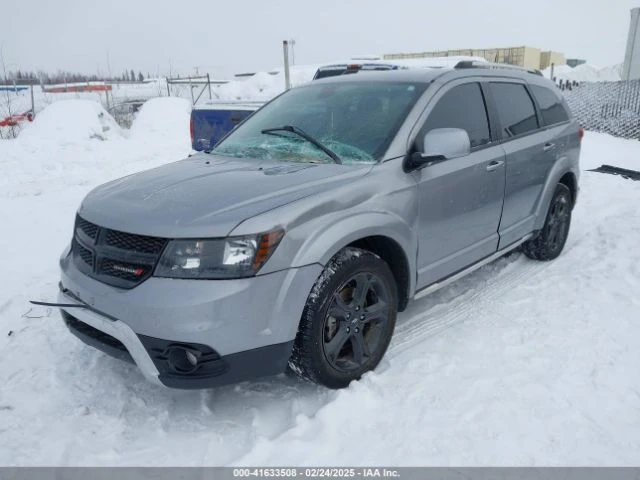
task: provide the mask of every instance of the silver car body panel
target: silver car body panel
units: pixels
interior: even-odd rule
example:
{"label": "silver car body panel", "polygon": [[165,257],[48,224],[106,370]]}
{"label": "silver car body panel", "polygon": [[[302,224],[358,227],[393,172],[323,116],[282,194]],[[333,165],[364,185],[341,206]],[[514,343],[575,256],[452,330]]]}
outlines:
{"label": "silver car body panel", "polygon": [[[79,320],[119,340],[125,347],[145,377],[152,382],[157,384],[161,384],[158,378],[159,373],[136,333],[124,321],[111,319],[87,308],[63,308],[63,310],[72,315]],[[58,301],[62,304],[72,304],[76,303],[80,305],[74,298],[63,292],[58,292]]]}
{"label": "silver car body panel", "polygon": [[298,323],[286,320],[300,317],[309,292],[323,268],[318,264],[285,270],[253,278],[209,281],[156,278],[152,277],[135,288],[128,290],[117,289],[90,278],[79,271],[69,256],[61,259],[62,285],[90,307],[128,325],[136,334],[175,341],[201,343],[212,346],[221,356],[294,340]]}

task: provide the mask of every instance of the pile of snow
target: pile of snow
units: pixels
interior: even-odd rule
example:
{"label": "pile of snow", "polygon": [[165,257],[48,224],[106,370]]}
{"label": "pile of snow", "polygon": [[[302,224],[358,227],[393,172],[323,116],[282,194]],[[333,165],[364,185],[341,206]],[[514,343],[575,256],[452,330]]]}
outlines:
{"label": "pile of snow", "polygon": [[[574,68],[564,65],[555,66],[553,76],[559,81],[594,82],[620,81],[622,73],[622,64],[601,68],[586,63],[577,66]],[[543,69],[543,75],[547,78],[551,78],[551,68]]]}
{"label": "pile of snow", "polygon": [[123,136],[122,130],[111,116],[99,103],[88,100],[72,99],[53,103],[37,114],[35,120],[22,131],[19,137],[21,142],[27,143],[34,142],[40,143],[44,142],[73,143],[89,140],[104,140]]}
{"label": "pile of snow", "polygon": [[[0,140],[0,202],[5,197],[15,197],[39,195],[45,190],[50,191],[57,189],[64,191],[71,185],[86,185],[95,184],[96,178],[114,178],[173,160],[178,160],[187,156],[191,150],[189,134],[189,102],[183,99],[160,98],[150,104],[146,114],[136,124],[131,135],[122,130],[98,102],[83,100],[66,100],[53,103],[37,115],[33,124],[27,124],[16,140]],[[170,125],[166,128],[162,127],[163,122]]]}
{"label": "pile of snow", "polygon": [[[268,72],[259,72],[250,77],[234,80],[222,85],[217,86],[214,91],[219,100],[228,101],[266,101],[285,91],[285,78],[283,69],[279,67]],[[290,81],[292,86],[297,86],[311,81],[318,69],[323,66],[338,64],[363,63],[375,63],[396,65],[402,68],[418,69],[435,68],[451,68],[461,61],[468,61],[487,62],[483,57],[459,56],[388,60],[384,60],[374,55],[370,58],[360,57],[351,59],[312,65],[295,65],[290,67]]]}
{"label": "pile of snow", "polygon": [[150,140],[159,141],[171,140],[176,137],[189,137],[189,121],[191,109],[191,105],[189,101],[183,98],[171,97],[158,97],[146,101],[138,112],[130,129],[130,135],[134,138],[146,138]]}
{"label": "pile of snow", "polygon": [[[270,72],[259,72],[248,78],[237,80],[233,80],[225,84],[217,86],[214,91],[219,100],[228,101],[267,101],[283,92],[285,88],[285,76],[283,70],[274,70]],[[306,65],[304,66],[292,66],[290,69],[290,81],[292,86],[296,86],[310,82],[318,69],[319,65]]]}

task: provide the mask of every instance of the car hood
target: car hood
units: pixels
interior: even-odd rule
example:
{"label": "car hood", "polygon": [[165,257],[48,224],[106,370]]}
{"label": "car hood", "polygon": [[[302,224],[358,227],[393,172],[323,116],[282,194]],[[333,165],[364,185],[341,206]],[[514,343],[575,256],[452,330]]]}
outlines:
{"label": "car hood", "polygon": [[89,193],[82,203],[79,212],[82,217],[101,226],[126,232],[171,238],[222,237],[227,235],[244,220],[305,197],[342,185],[366,174],[371,170],[371,165],[303,164],[241,159],[199,154],[184,160],[132,175],[101,185]]}

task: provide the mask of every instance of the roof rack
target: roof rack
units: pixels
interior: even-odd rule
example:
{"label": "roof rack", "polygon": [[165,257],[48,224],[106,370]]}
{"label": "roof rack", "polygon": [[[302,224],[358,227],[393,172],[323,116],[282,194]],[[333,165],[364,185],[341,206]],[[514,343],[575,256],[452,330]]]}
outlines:
{"label": "roof rack", "polygon": [[454,67],[456,69],[482,68],[493,69],[503,69],[523,71],[529,73],[537,75],[542,76],[542,72],[537,69],[533,69],[514,65],[497,63],[476,61],[471,61],[465,60],[457,63]]}

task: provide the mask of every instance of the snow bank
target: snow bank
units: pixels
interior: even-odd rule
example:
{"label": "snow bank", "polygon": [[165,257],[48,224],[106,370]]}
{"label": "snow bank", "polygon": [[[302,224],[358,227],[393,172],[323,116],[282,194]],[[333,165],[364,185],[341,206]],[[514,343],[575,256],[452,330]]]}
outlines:
{"label": "snow bank", "polygon": [[130,134],[132,138],[140,139],[139,138],[157,141],[172,140],[177,137],[189,138],[189,121],[191,109],[191,105],[189,101],[183,98],[169,97],[160,97],[149,100],[145,102],[136,116],[130,130]]}
{"label": "snow bank", "polygon": [[[285,79],[282,67],[278,67],[268,72],[259,72],[249,78],[231,81],[226,84],[216,87],[215,91],[220,100],[231,101],[266,101],[283,92],[285,87]],[[412,59],[384,60],[379,58],[371,59],[361,58],[310,65],[295,65],[290,67],[290,80],[292,86],[297,86],[311,81],[319,67],[334,64],[365,63],[376,63],[397,65],[402,68],[420,69],[431,68],[451,68],[461,61],[471,61],[486,62],[483,57],[454,56],[452,57],[439,57]]]}
{"label": "snow bank", "polygon": [[0,198],[39,195],[44,191],[58,190],[63,191],[72,185],[94,185],[97,178],[115,178],[139,170],[186,157],[191,150],[189,134],[189,102],[183,99],[160,98],[150,103],[147,113],[143,114],[130,139],[99,103],[86,100],[66,100],[53,103],[38,114],[33,124],[27,126],[15,140],[0,140]]}
{"label": "snow bank", "polygon": [[87,100],[73,99],[52,103],[39,113],[32,124],[26,126],[19,136],[21,142],[25,144],[33,143],[54,142],[61,144],[78,142],[88,140],[104,140],[122,137],[122,131],[113,118],[99,103]]}
{"label": "snow bank", "polygon": [[[270,72],[259,72],[248,78],[240,80],[234,80],[219,86],[214,91],[220,100],[231,101],[267,101],[284,91],[285,87],[285,80],[284,71],[277,69]],[[290,69],[290,80],[292,86],[297,86],[311,81],[319,65],[309,65],[305,66],[292,66]]]}
{"label": "snow bank", "polygon": [[[559,65],[554,68],[554,76],[559,80],[565,80],[583,82],[621,81],[622,64],[601,68],[585,63],[572,68],[567,65]],[[543,75],[548,79],[551,75],[551,68],[543,69]]]}

